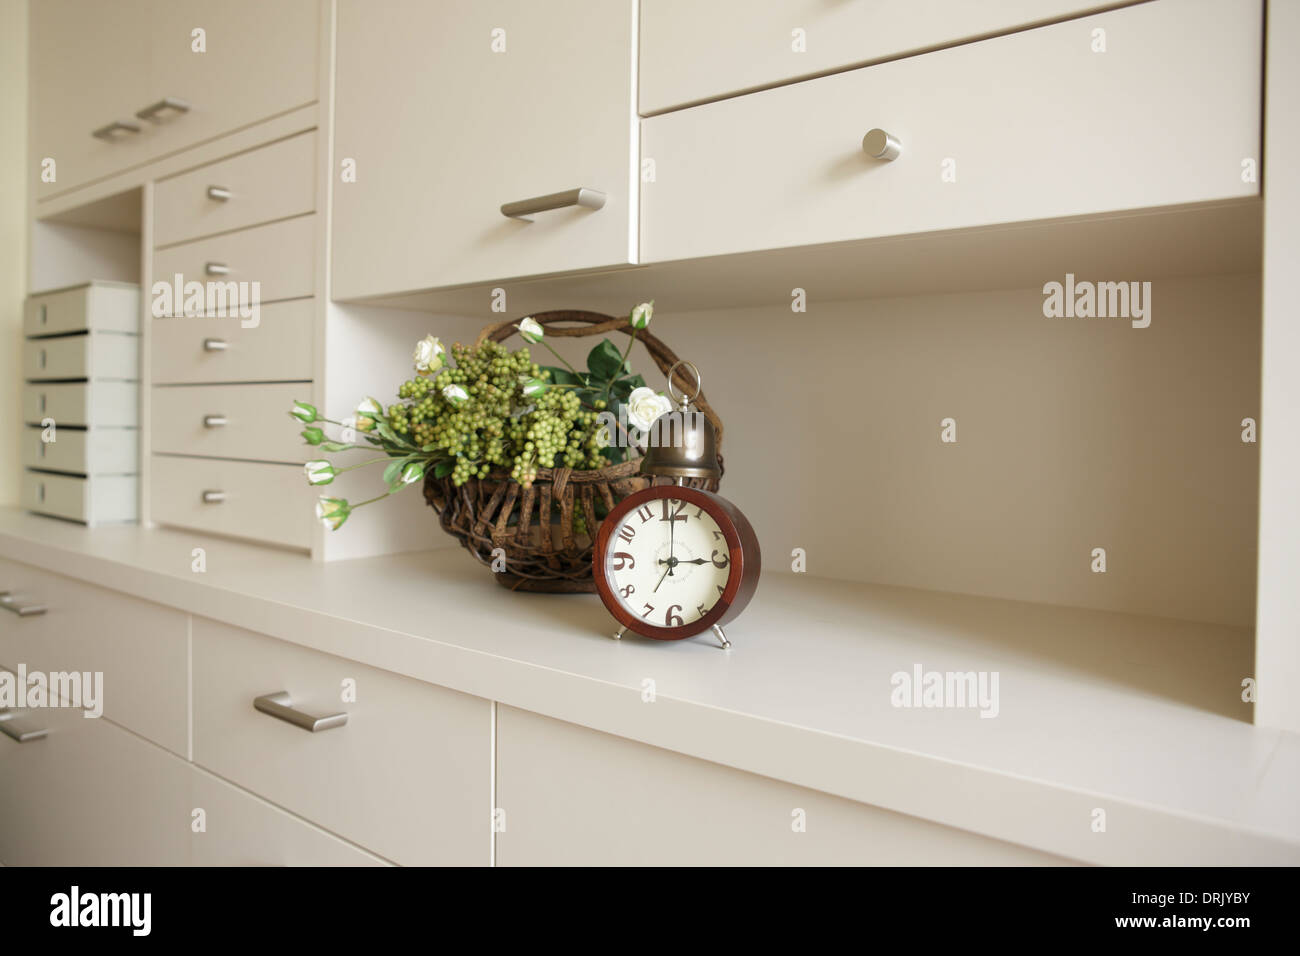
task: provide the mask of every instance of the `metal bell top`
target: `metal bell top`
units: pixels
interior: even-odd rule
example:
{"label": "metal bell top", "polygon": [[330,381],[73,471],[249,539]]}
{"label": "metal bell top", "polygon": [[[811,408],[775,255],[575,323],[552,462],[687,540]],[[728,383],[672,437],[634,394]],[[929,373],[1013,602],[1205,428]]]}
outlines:
{"label": "metal bell top", "polygon": [[[718,478],[721,474],[717,453],[716,431],[707,416],[691,405],[702,389],[702,380],[699,372],[692,362],[678,361],[668,371],[668,390],[670,398],[679,407],[660,416],[651,427],[647,449],[641,464],[642,474],[677,478]],[[695,391],[689,398],[675,389],[672,376],[679,366],[686,366],[693,372],[696,384]]]}

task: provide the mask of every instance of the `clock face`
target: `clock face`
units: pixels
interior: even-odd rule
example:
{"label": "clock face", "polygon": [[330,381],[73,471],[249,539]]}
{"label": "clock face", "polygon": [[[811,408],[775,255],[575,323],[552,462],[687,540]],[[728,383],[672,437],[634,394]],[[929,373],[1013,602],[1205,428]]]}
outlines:
{"label": "clock face", "polygon": [[608,610],[625,628],[658,640],[678,640],[692,636],[734,618],[744,608],[757,587],[761,558],[757,539],[747,519],[736,507],[717,495],[688,487],[659,485],[634,493],[618,504],[601,525],[593,552],[595,586]]}
{"label": "clock face", "polygon": [[648,499],[622,517],[606,545],[604,574],[616,598],[624,608],[648,624],[668,628],[696,625],[695,631],[709,625],[701,623],[724,595],[731,573],[730,549],[725,532],[711,513],[683,498]]}

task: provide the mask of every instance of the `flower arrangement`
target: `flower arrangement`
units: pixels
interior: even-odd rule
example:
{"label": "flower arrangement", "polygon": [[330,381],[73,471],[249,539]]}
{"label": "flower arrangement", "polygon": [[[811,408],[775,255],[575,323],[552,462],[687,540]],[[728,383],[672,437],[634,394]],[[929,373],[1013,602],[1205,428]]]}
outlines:
{"label": "flower arrangement", "polygon": [[[296,402],[288,414],[305,424],[301,436],[307,444],[330,454],[363,450],[382,454],[342,468],[323,458],[307,462],[303,470],[311,485],[327,485],[344,472],[384,462],[384,493],[354,504],[341,497],[321,496],[315,514],[331,531],[340,528],[357,508],[376,502],[426,478],[450,479],[456,487],[508,468],[510,479],[529,489],[541,468],[595,469],[629,460],[640,452],[640,441],[655,419],[672,407],[667,397],[647,386],[642,375],[633,373],[628,357],[637,332],[647,328],[653,316],[653,301],[632,308],[627,320],[632,330],[622,352],[607,338],[589,352],[585,370],[576,369],[547,343],[543,327],[530,316],[515,324],[526,345],[513,351],[492,340],[471,348],[456,343],[449,350],[433,335],[418,341],[413,353],[414,376],[399,385],[396,402],[385,407],[369,396],[360,401],[352,417],[341,422],[328,419],[309,403]],[[541,344],[562,364],[552,367],[535,363],[528,346]],[[343,429],[337,441],[324,434],[326,423]],[[610,428],[623,432],[616,441]]]}

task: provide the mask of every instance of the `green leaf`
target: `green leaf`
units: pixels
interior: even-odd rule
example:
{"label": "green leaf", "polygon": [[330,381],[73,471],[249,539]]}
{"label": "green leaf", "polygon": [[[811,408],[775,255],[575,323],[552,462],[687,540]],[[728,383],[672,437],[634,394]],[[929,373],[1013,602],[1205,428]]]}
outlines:
{"label": "green leaf", "polygon": [[614,344],[608,339],[603,339],[588,355],[587,363],[594,380],[588,384],[593,384],[597,381],[603,384],[616,377],[621,371],[623,364],[622,354]]}
{"label": "green leaf", "polygon": [[405,463],[405,458],[401,459],[393,459],[385,468],[383,475],[383,480],[387,485],[390,492],[395,490],[395,485],[401,485],[401,471]]}
{"label": "green leaf", "polygon": [[541,370],[550,373],[551,382],[558,385],[572,385],[581,386],[586,384],[584,379],[566,369],[549,366],[540,366]]}
{"label": "green leaf", "polygon": [[434,474],[435,478],[443,478],[451,474],[454,469],[454,459],[447,459],[437,463],[434,470]]}
{"label": "green leaf", "polygon": [[376,430],[384,440],[400,448],[407,449],[412,449],[414,446],[397,435],[385,421],[381,420],[376,420]]}

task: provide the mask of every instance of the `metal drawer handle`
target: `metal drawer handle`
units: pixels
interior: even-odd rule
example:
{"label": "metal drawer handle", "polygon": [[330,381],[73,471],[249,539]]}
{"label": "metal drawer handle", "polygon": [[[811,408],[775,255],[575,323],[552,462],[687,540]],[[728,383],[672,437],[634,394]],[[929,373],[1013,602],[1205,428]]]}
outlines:
{"label": "metal drawer handle", "polygon": [[45,370],[47,366],[47,351],[43,347],[40,351],[39,366],[41,370]]}
{"label": "metal drawer handle", "polygon": [[158,101],[136,112],[136,117],[143,120],[157,121],[158,114],[169,110],[179,114],[190,111],[190,105],[185,101],[171,97],[164,97]]}
{"label": "metal drawer handle", "polygon": [[47,304],[43,303],[39,307],[39,314],[40,316],[39,321],[42,326],[47,325]]}
{"label": "metal drawer handle", "polygon": [[890,134],[879,128],[872,128],[864,137],[862,141],[862,149],[869,155],[877,160],[892,161],[901,154],[901,142]]}
{"label": "metal drawer handle", "polygon": [[203,348],[205,351],[212,352],[224,351],[228,349],[228,343],[225,339],[207,338],[203,340]]}
{"label": "metal drawer handle", "polygon": [[573,206],[579,206],[595,210],[601,209],[606,201],[606,196],[602,191],[581,187],[579,188],[504,204],[500,208],[501,213],[506,217],[531,221],[528,216],[535,213]]}
{"label": "metal drawer handle", "polygon": [[205,428],[216,428],[225,426],[228,422],[227,416],[222,415],[205,415],[203,418],[203,424]]}
{"label": "metal drawer handle", "polygon": [[37,616],[47,613],[47,606],[39,603],[19,603],[10,591],[0,591],[0,606],[9,611],[16,614],[20,617]]}
{"label": "metal drawer handle", "polygon": [[322,716],[315,716],[293,707],[291,698],[287,690],[256,697],[253,703],[256,710],[292,724],[313,733],[345,725],[349,715],[345,712]]}
{"label": "metal drawer handle", "polygon": [[223,503],[226,499],[226,492],[218,490],[206,490],[202,492],[201,499],[203,503],[210,504]]}
{"label": "metal drawer handle", "polygon": [[118,120],[108,124],[92,132],[92,137],[111,142],[116,141],[118,133],[138,134],[141,130],[140,125],[127,121]]}
{"label": "metal drawer handle", "polygon": [[227,275],[231,272],[228,265],[224,263],[214,262],[207,262],[205,266],[205,272],[209,275]]}
{"label": "metal drawer handle", "polygon": [[30,728],[15,720],[19,713],[9,708],[0,708],[0,732],[20,743],[26,743],[46,737],[48,732],[47,728]]}
{"label": "metal drawer handle", "polygon": [[215,200],[224,202],[232,198],[233,194],[231,190],[225,187],[217,186],[213,185],[208,187],[206,193],[209,198]]}

